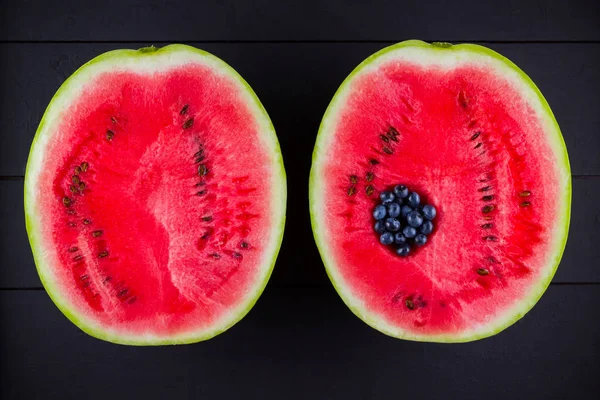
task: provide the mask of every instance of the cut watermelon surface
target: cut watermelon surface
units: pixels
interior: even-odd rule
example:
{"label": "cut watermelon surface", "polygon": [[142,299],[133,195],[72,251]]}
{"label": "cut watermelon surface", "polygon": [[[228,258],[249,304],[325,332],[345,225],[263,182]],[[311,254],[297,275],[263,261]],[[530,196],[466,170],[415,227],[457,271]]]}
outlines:
{"label": "cut watermelon surface", "polygon": [[[560,130],[545,99],[530,79],[510,61],[485,47],[471,45],[428,44],[420,41],[406,41],[378,52],[359,65],[339,88],[324,116],[315,147],[310,182],[310,204],[314,235],[329,276],[341,297],[355,314],[379,331],[395,337],[417,341],[462,342],[490,336],[510,326],[532,308],[548,286],[559,263],[565,245],[570,217],[571,178],[567,153]],[[434,229],[425,245],[403,258],[382,244],[373,228],[373,210],[383,192],[398,184],[405,184],[438,210]]]}
{"label": "cut watermelon surface", "polygon": [[78,326],[93,336],[119,343],[150,345],[193,342],[213,337],[241,319],[257,300],[271,273],[283,234],[286,194],[285,175],[277,138],[266,112],[251,89],[233,69],[216,57],[188,46],[174,45],[160,49],[118,50],[103,54],[82,67],[62,85],[50,104],[40,124],[30,152],[25,179],[25,208],[28,232],[40,278],[56,305]]}

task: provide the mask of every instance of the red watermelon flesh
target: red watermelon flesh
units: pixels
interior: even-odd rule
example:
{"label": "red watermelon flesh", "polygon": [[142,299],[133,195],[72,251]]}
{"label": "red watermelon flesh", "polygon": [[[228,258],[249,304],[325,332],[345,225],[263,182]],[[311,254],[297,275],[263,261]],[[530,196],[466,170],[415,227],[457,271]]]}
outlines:
{"label": "red watermelon flesh", "polygon": [[30,235],[40,276],[53,299],[79,325],[96,336],[121,343],[150,344],[187,342],[209,337],[230,326],[248,310],[266,283],[281,239],[285,196],[285,184],[277,142],[268,117],[246,84],[219,59],[185,46],[171,46],[152,53],[128,51],[113,52],[111,57],[102,56],[77,72],[71,80],[88,73],[90,78],[77,85],[69,81],[50,106],[37,134],[27,171],[26,200]]}
{"label": "red watermelon flesh", "polygon": [[[478,46],[445,48],[410,41],[383,52],[361,65],[340,88],[324,119],[315,151],[311,183],[311,203],[315,235],[330,276],[341,295],[354,312],[378,329],[393,336],[425,341],[463,341],[488,336],[508,326],[532,307],[551,280],[564,246],[570,203],[570,175],[561,135],[547,105],[537,90],[507,60]],[[380,192],[400,183],[421,194],[424,203],[434,204],[438,211],[434,231],[426,245],[402,259],[380,243],[373,229],[373,208],[378,201]],[[394,128],[399,134],[394,138],[386,132]]]}

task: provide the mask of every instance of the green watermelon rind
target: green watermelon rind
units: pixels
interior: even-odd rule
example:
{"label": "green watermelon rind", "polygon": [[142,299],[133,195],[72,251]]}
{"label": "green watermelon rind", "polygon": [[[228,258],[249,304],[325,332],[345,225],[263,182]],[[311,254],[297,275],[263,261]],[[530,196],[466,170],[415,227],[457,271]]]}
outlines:
{"label": "green watermelon rind", "polygon": [[[273,271],[283,238],[287,197],[286,173],[279,144],[274,127],[264,107],[251,87],[236,70],[215,55],[191,46],[179,44],[174,44],[159,48],[153,46],[137,49],[122,49],[109,51],[98,56],[78,68],[60,87],[51,100],[41,120],[33,140],[25,172],[24,199],[26,227],[37,271],[43,286],[54,304],[73,324],[92,337],[117,344],[139,346],[149,346],[187,344],[208,340],[226,331],[246,316],[256,303],[263,292]],[[264,126],[263,136],[273,147],[270,155],[273,159],[273,173],[278,185],[279,193],[271,198],[279,208],[271,215],[276,223],[271,227],[273,234],[271,238],[273,244],[269,266],[261,266],[262,277],[253,287],[253,293],[243,300],[243,304],[221,324],[212,329],[198,333],[187,333],[174,337],[141,336],[134,334],[122,334],[105,330],[73,310],[67,300],[62,298],[59,290],[50,276],[50,270],[41,254],[41,240],[38,236],[39,229],[36,224],[36,217],[34,213],[34,200],[29,204],[28,187],[31,183],[29,177],[33,158],[50,110],[54,107],[60,107],[62,101],[69,100],[70,84],[77,75],[86,70],[89,66],[105,62],[115,62],[180,52],[199,55],[212,63],[241,86],[254,104],[257,113],[252,113]]]}
{"label": "green watermelon rind", "polygon": [[[533,308],[540,299],[552,281],[561,259],[566,245],[570,221],[572,191],[570,166],[567,149],[558,124],[548,103],[538,88],[528,75],[506,57],[484,46],[473,44],[463,44],[453,45],[449,43],[435,42],[431,44],[418,40],[408,40],[387,47],[371,55],[362,62],[349,74],[336,91],[322,119],[313,152],[309,183],[309,203],[313,235],[329,278],[336,291],[346,305],[355,315],[374,329],[394,338],[422,342],[456,343],[467,342],[483,339],[497,334],[514,324]],[[554,255],[550,261],[546,277],[535,284],[528,296],[521,300],[516,305],[482,329],[459,334],[423,335],[416,335],[395,327],[391,327],[375,315],[373,315],[360,305],[343,282],[341,277],[337,277],[336,266],[329,251],[318,214],[318,193],[316,189],[319,179],[316,163],[320,156],[320,146],[325,139],[324,126],[332,116],[338,97],[358,73],[384,55],[405,47],[416,47],[438,52],[463,51],[485,57],[490,57],[503,63],[519,76],[521,82],[535,94],[547,118],[546,123],[550,122],[556,135],[549,139],[553,141],[552,146],[563,173],[565,181],[562,215],[557,216],[554,238]]]}

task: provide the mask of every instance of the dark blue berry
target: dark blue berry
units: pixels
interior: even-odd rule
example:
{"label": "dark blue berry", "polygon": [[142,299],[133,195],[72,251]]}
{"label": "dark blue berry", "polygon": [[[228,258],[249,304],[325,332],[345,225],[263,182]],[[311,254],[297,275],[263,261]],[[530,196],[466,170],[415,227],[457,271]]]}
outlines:
{"label": "dark blue berry", "polygon": [[427,220],[431,220],[435,218],[437,213],[435,207],[434,207],[431,205],[425,205],[422,210],[423,215]]}
{"label": "dark blue berry", "polygon": [[394,237],[392,233],[388,232],[384,232],[380,237],[380,242],[385,245],[388,245],[393,243],[394,239]]}
{"label": "dark blue berry", "polygon": [[409,213],[413,211],[413,210],[410,206],[406,205],[404,205],[401,210],[401,214],[403,218],[407,218],[406,217]]}
{"label": "dark blue berry", "polygon": [[416,244],[419,246],[423,246],[427,241],[427,237],[423,234],[417,234],[414,239],[415,244]]}
{"label": "dark blue berry", "polygon": [[387,218],[385,221],[385,229],[391,232],[395,232],[399,230],[401,226],[400,222],[398,219],[394,218]]}
{"label": "dark blue berry", "polygon": [[406,238],[411,238],[415,237],[416,233],[416,229],[414,227],[410,226],[405,226],[402,232]]}
{"label": "dark blue berry", "polygon": [[420,203],[420,198],[419,194],[415,192],[411,192],[408,197],[408,203],[411,207],[416,208]]}
{"label": "dark blue berry", "polygon": [[377,233],[381,233],[385,232],[385,228],[384,221],[382,220],[378,220],[374,225],[374,229]]}
{"label": "dark blue berry", "polygon": [[407,244],[403,244],[398,247],[396,252],[397,252],[398,255],[404,257],[408,255],[410,251],[410,246]]}
{"label": "dark blue berry", "polygon": [[395,197],[393,193],[385,191],[383,192],[381,192],[380,197],[382,203],[384,204],[388,204],[394,201]]}
{"label": "dark blue berry", "polygon": [[394,242],[397,244],[405,244],[407,241],[406,237],[401,233],[399,232],[400,233],[396,233],[394,237]]}
{"label": "dark blue berry", "polygon": [[417,211],[411,211],[406,217],[407,221],[409,225],[416,228],[420,226],[423,222],[423,218],[419,212]]}
{"label": "dark blue berry", "polygon": [[380,220],[386,217],[386,207],[382,205],[377,205],[374,210],[373,212],[373,216],[376,220]]}
{"label": "dark blue berry", "polygon": [[420,228],[420,232],[425,235],[429,235],[432,232],[433,228],[433,223],[430,221],[424,221]]}
{"label": "dark blue berry", "polygon": [[396,218],[400,215],[401,207],[400,205],[394,202],[387,205],[387,214],[389,217]]}
{"label": "dark blue berry", "polygon": [[404,185],[398,185],[394,187],[394,193],[396,197],[401,199],[406,198],[409,194],[408,188]]}

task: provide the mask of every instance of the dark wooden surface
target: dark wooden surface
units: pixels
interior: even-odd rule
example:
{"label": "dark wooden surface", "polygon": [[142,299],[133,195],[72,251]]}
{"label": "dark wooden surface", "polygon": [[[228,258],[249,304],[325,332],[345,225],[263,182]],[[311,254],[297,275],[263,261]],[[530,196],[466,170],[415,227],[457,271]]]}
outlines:
{"label": "dark wooden surface", "polygon": [[[0,399],[142,398],[373,399],[407,398],[506,399],[591,399],[600,396],[600,261],[600,22],[600,2],[581,0],[556,3],[542,0],[500,1],[370,1],[362,5],[346,0],[290,2],[270,0],[248,1],[153,1],[133,0],[75,1],[0,1],[0,262]],[[458,345],[423,344],[392,339],[374,331],[351,314],[329,284],[312,238],[308,214],[307,185],[312,149],[320,118],[337,87],[354,66],[373,52],[393,42],[410,39],[479,42],[509,57],[530,75],[546,96],[561,126],[570,155],[573,178],[573,213],[568,244],[560,267],[547,293],[525,318],[501,334],[482,341]],[[238,70],[254,88],[273,119],[281,144],[288,175],[288,217],[283,246],[272,278],[263,296],[247,317],[223,335],[201,344],[155,348],[138,348],[114,345],[91,338],[78,330],[55,308],[39,283],[25,232],[23,210],[23,176],[29,147],[41,115],[55,90],[79,65],[106,50],[184,41],[218,55]]]}

